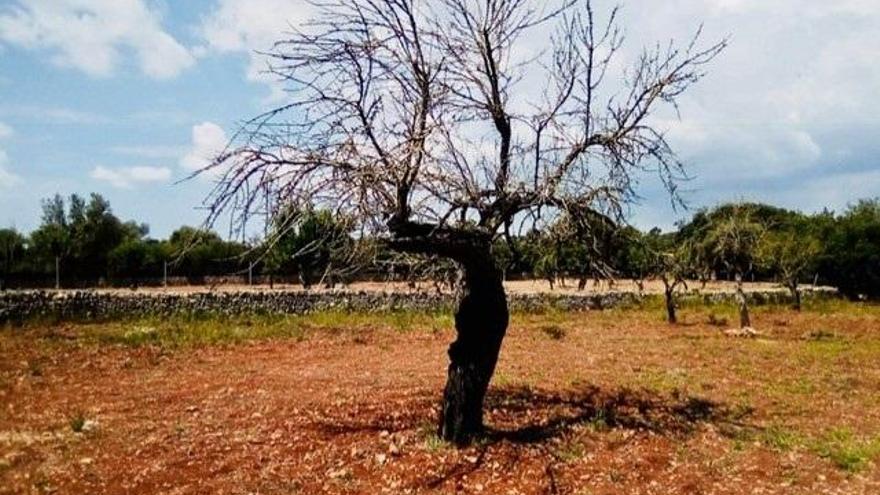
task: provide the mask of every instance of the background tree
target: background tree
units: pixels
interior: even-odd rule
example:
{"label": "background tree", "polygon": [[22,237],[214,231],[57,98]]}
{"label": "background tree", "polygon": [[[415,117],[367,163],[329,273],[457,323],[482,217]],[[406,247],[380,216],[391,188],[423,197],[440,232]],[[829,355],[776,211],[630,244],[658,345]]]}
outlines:
{"label": "background tree", "polygon": [[173,232],[168,241],[168,249],[171,254],[171,267],[176,275],[186,277],[191,281],[197,281],[207,276],[220,276],[235,273],[246,273],[249,265],[246,255],[250,249],[242,243],[224,241],[216,232],[184,226]]}
{"label": "background tree", "polygon": [[880,297],[880,199],[862,200],[851,207],[843,214],[829,221],[825,214],[816,219],[820,224],[823,247],[819,262],[819,268],[825,280],[836,287],[845,295],[851,298],[867,297],[872,298]]}
{"label": "background tree", "polygon": [[668,322],[672,324],[677,323],[676,302],[675,294],[679,287],[687,287],[687,277],[692,271],[692,263],[691,250],[686,243],[677,243],[674,234],[664,234],[655,229],[642,237],[640,249],[644,251],[639,257],[645,274],[661,282],[664,287],[664,299]]}
{"label": "background tree", "polygon": [[268,265],[286,273],[297,273],[304,288],[308,289],[315,283],[326,279],[344,275],[346,271],[358,266],[349,259],[354,250],[353,240],[350,236],[350,224],[345,219],[337,218],[329,211],[307,207],[303,209],[288,208],[274,218],[273,232],[268,239],[269,245],[266,257]]}
{"label": "background tree", "polygon": [[[63,198],[56,193],[55,197],[42,201],[42,218],[41,225],[31,235],[31,244],[34,255],[35,264],[38,270],[43,273],[55,273],[57,277],[61,276],[56,272],[58,267],[64,263],[72,251],[71,237]],[[59,282],[58,277],[55,282]]]}
{"label": "background tree", "polygon": [[26,239],[15,229],[0,229],[0,290],[6,290],[10,276],[18,268],[21,266],[25,258]]}
{"label": "background tree", "polygon": [[748,208],[733,204],[723,215],[715,215],[705,227],[705,232],[702,238],[703,245],[698,247],[701,252],[710,253],[714,262],[722,265],[727,273],[733,276],[736,282],[736,294],[739,310],[741,328],[751,327],[751,321],[749,313],[747,299],[743,289],[743,280],[754,268],[758,259],[758,248],[766,230],[763,224],[754,219],[751,212]]}
{"label": "background tree", "polygon": [[[664,44],[642,52],[622,80],[605,81],[622,41],[616,10],[599,22],[588,0],[563,2],[555,7],[519,0],[417,2],[413,0],[333,0],[319,3],[317,18],[274,46],[272,71],[289,84],[291,101],[249,121],[210,167],[226,171],[209,200],[209,223],[231,209],[241,228],[260,208],[262,195],[270,195],[277,204],[309,204],[352,219],[358,231],[377,237],[393,250],[449,258],[463,269],[461,295],[455,317],[457,338],[449,348],[450,361],[439,429],[439,437],[464,444],[482,429],[482,405],[508,323],[507,303],[493,245],[503,232],[567,215],[577,222],[596,212],[619,218],[623,206],[634,198],[635,175],[651,169],[672,189],[683,172],[661,129],[653,128],[651,117],[663,103],[674,107],[676,99],[703,75],[704,67],[725,47],[723,42],[699,49],[696,37],[682,48]],[[540,85],[524,78],[540,74]]]}
{"label": "background tree", "polygon": [[801,280],[815,270],[821,250],[821,245],[817,237],[810,231],[808,223],[804,222],[797,231],[772,229],[767,231],[762,238],[758,247],[758,259],[761,265],[775,273],[783,286],[790,291],[793,301],[793,307],[800,312],[801,307],[801,293],[799,287]]}

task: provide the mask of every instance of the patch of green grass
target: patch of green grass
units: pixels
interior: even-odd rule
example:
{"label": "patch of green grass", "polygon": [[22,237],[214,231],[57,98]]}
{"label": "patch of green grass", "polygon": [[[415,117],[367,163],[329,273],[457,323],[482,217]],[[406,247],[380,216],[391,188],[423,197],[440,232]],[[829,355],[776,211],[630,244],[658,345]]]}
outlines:
{"label": "patch of green grass", "polygon": [[811,331],[804,336],[804,339],[810,341],[822,342],[831,341],[835,341],[839,339],[839,337],[837,333],[831,330],[826,329],[816,329]]}
{"label": "patch of green grass", "polygon": [[603,409],[598,409],[586,423],[587,426],[591,431],[596,432],[604,431],[608,429],[607,412]]}
{"label": "patch of green grass", "polygon": [[656,369],[649,368],[641,370],[636,378],[637,384],[641,387],[654,392],[662,393],[666,393],[683,390],[693,381],[686,370],[678,368],[670,369]]}
{"label": "patch of green grass", "polygon": [[831,430],[821,437],[813,442],[812,449],[821,457],[828,459],[840,468],[849,472],[856,472],[862,469],[867,464],[880,456],[880,436],[869,438],[860,438],[847,428],[837,428]]}
{"label": "patch of green grass", "polygon": [[804,353],[809,357],[819,361],[833,361],[849,351],[852,347],[851,342],[840,340],[821,340],[819,341],[807,341],[804,347]]}
{"label": "patch of green grass", "polygon": [[797,433],[777,425],[772,425],[761,432],[759,436],[761,443],[781,452],[788,452],[803,444],[803,438]]}
{"label": "patch of green grass", "polygon": [[428,452],[435,453],[447,448],[449,444],[438,436],[434,431],[425,437],[424,444],[425,448]]}
{"label": "patch of green grass", "polygon": [[861,317],[880,317],[880,305],[875,302],[859,302],[853,301],[840,297],[820,297],[816,298],[806,298],[803,303],[802,310],[824,315],[837,314],[846,314]]}
{"label": "patch of green grass", "polygon": [[[797,448],[806,448],[823,458],[827,459],[840,469],[853,473],[861,470],[869,463],[880,457],[880,436],[869,438],[856,436],[849,428],[839,427],[830,430],[820,437],[809,439],[797,432],[774,424],[754,436],[746,435],[758,440],[764,445],[781,452],[787,452]],[[751,440],[751,438],[743,438],[742,440]]]}
{"label": "patch of green grass", "polygon": [[556,458],[565,463],[570,463],[582,459],[586,454],[586,448],[582,443],[576,440],[570,440],[563,443],[560,447],[555,450],[554,454]]}
{"label": "patch of green grass", "polygon": [[340,311],[324,311],[300,315],[266,315],[231,317],[197,316],[182,316],[165,319],[145,318],[138,320],[83,324],[81,335],[85,340],[102,343],[119,344],[135,347],[150,345],[173,348],[198,345],[234,344],[252,341],[275,339],[290,339],[303,340],[310,334],[317,332],[336,334],[356,335],[379,329],[388,329],[401,332],[430,330],[435,332],[453,326],[451,314],[409,311],[395,311],[371,313],[351,313]]}

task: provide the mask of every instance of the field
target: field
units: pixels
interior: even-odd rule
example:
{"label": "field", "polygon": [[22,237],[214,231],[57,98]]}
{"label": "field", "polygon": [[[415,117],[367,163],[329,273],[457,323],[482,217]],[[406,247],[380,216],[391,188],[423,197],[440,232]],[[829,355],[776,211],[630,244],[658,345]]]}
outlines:
{"label": "field", "polygon": [[644,307],[596,312],[514,315],[486,406],[489,434],[474,446],[459,450],[440,442],[432,430],[445,373],[446,347],[453,336],[450,315],[407,313],[348,315],[339,313],[233,320],[179,320],[33,325],[0,331],[0,493],[171,493],[290,494],[294,493],[685,494],[877,494],[880,484],[880,307],[835,301],[812,303],[801,314],[779,306],[754,308],[758,338],[735,338],[722,333],[734,323],[732,307],[683,307],[680,326],[666,325],[658,301]]}

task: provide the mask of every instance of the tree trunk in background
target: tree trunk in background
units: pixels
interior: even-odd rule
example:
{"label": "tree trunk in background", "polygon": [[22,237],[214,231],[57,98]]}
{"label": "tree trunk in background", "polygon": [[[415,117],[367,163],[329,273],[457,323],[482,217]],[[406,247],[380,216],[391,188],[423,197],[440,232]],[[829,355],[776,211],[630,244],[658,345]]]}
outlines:
{"label": "tree trunk in background", "polygon": [[674,290],[667,285],[665,288],[665,299],[667,314],[667,319],[668,323],[673,324],[677,324],[677,319],[675,303],[674,296]]}
{"label": "tree trunk in background", "polygon": [[472,262],[464,263],[464,276],[461,296],[455,315],[457,338],[449,347],[450,362],[440,415],[438,433],[441,438],[459,445],[466,445],[483,431],[483,401],[496,365],[502,342],[509,320],[508,308],[501,275],[490,256],[486,254],[475,258]]}
{"label": "tree trunk in background", "polygon": [[738,272],[735,276],[736,282],[736,299],[739,307],[740,323],[740,328],[751,327],[751,323],[746,296],[743,289],[742,275]]}
{"label": "tree trunk in background", "polygon": [[797,282],[789,284],[789,289],[791,293],[793,300],[793,309],[797,311],[801,311],[801,293],[798,286]]}

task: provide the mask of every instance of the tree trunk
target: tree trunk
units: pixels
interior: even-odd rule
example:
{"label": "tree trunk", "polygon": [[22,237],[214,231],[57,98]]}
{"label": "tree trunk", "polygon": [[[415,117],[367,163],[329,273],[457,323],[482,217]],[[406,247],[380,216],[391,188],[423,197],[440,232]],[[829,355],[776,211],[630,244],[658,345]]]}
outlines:
{"label": "tree trunk", "polygon": [[674,293],[673,289],[667,286],[665,290],[665,299],[667,314],[667,319],[668,323],[673,324],[677,323],[676,307],[675,306]]}
{"label": "tree trunk", "polygon": [[736,299],[739,307],[740,321],[740,328],[752,327],[746,297],[743,288],[742,275],[738,273],[735,275],[736,283]]}
{"label": "tree trunk", "polygon": [[500,273],[495,267],[490,256],[481,256],[472,263],[465,263],[461,295],[455,315],[457,338],[449,347],[450,365],[439,420],[438,437],[459,445],[466,445],[483,431],[483,401],[496,365],[502,341],[505,334],[509,318],[506,298]]}
{"label": "tree trunk", "polygon": [[789,289],[791,293],[793,300],[793,309],[797,311],[801,311],[801,294],[797,282],[789,284]]}

